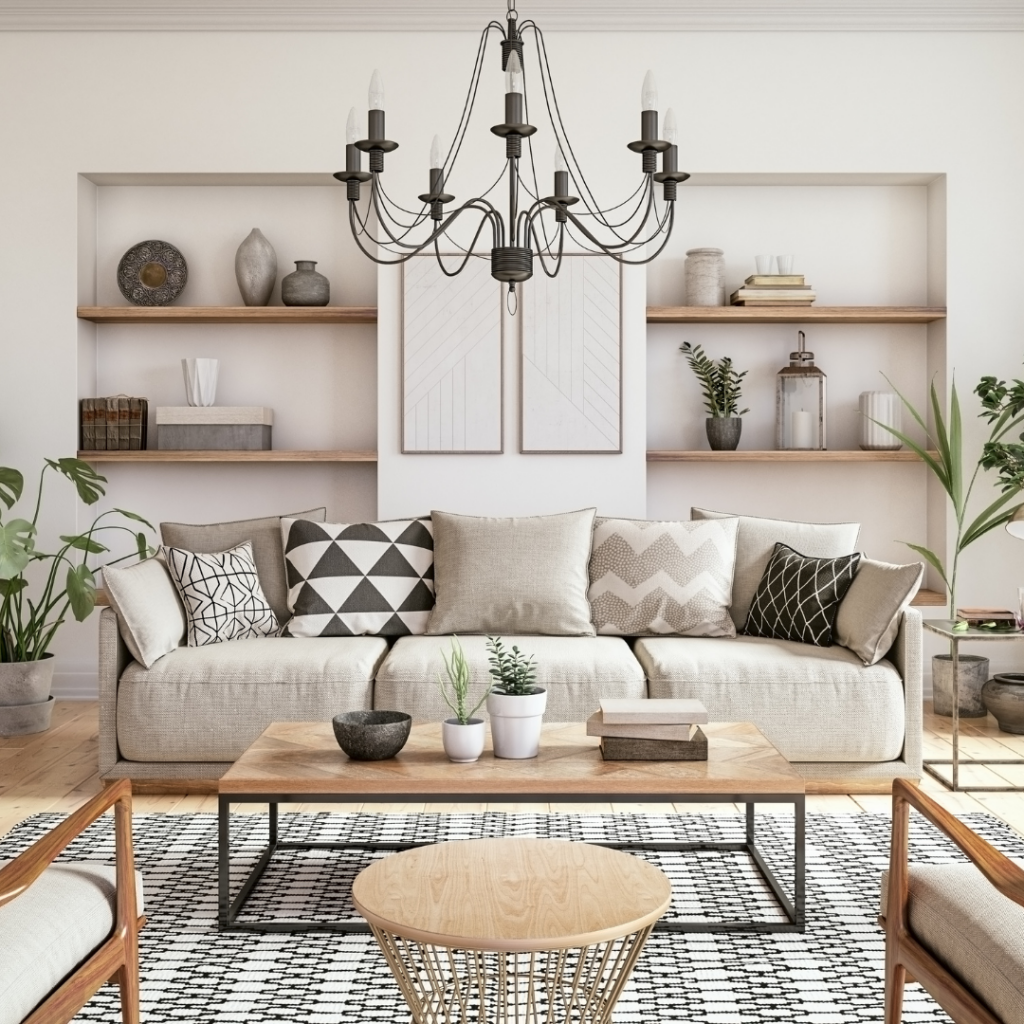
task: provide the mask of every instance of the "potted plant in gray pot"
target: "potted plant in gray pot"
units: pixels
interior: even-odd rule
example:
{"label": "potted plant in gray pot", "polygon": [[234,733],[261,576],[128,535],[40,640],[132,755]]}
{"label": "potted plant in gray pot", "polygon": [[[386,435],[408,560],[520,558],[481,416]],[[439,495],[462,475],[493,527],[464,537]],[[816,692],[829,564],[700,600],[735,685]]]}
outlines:
{"label": "potted plant in gray pot", "polygon": [[438,672],[438,682],[443,700],[455,716],[442,722],[442,741],[445,752],[452,762],[465,763],[476,761],[483,751],[486,735],[486,724],[483,719],[473,717],[486,700],[490,691],[489,685],[474,706],[469,708],[469,694],[471,683],[469,666],[457,637],[453,637],[450,657],[441,652],[447,678]]}
{"label": "potted plant in gray pot", "polygon": [[514,644],[510,653],[506,650],[500,638],[488,637],[486,642],[489,653],[489,671],[494,681],[487,699],[487,708],[491,723],[492,738],[495,756],[510,759],[525,759],[537,756],[546,701],[546,690],[535,685],[536,670],[533,657],[526,659]]}
{"label": "potted plant in gray pot", "polygon": [[738,446],[742,428],[742,417],[749,409],[738,410],[742,389],[741,383],[747,372],[736,370],[730,357],[723,357],[716,362],[707,356],[700,345],[692,346],[688,341],[679,346],[701,387],[708,416],[705,425],[709,445],[712,450],[735,450]]}
{"label": "potted plant in gray pot", "polygon": [[[40,551],[36,546],[44,482],[51,469],[72,482],[84,504],[93,505],[103,493],[105,480],[88,463],[75,459],[44,460],[30,520],[16,516],[5,521],[0,507],[0,736],[46,731],[49,725],[53,704],[51,693],[54,660],[48,649],[69,612],[80,622],[87,618],[96,604],[95,577],[88,563],[89,557],[109,550],[96,536],[107,531],[122,530],[132,534],[140,559],[151,553],[144,534],[122,524],[101,522],[114,513],[152,528],[149,523],[136,514],[117,509],[100,514],[84,533],[60,536],[61,545],[53,554]],[[10,512],[24,492],[24,476],[10,467],[0,467],[0,505]]]}

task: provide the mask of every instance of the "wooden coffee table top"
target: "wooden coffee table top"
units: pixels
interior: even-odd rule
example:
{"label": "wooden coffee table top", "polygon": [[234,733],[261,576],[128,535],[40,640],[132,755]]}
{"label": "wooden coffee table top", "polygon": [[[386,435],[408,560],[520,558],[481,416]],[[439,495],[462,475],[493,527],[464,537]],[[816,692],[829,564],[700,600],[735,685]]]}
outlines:
{"label": "wooden coffee table top", "polygon": [[805,793],[804,780],[752,723],[713,723],[701,726],[708,738],[708,761],[604,761],[596,737],[587,736],[584,723],[544,724],[539,757],[527,760],[496,759],[489,743],[479,761],[467,764],[452,764],[442,750],[440,722],[414,725],[408,743],[394,759],[372,762],[351,761],[338,747],[330,722],[273,723],[242,755],[219,781],[219,793],[228,794],[418,795],[443,800],[446,795],[473,795],[482,801],[546,796],[555,799],[565,796],[633,795],[645,799],[660,795],[670,800],[686,794]]}

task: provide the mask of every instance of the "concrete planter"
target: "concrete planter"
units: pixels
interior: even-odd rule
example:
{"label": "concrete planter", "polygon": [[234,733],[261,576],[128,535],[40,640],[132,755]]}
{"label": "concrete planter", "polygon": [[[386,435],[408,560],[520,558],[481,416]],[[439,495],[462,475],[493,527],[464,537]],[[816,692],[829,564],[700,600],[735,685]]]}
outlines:
{"label": "concrete planter", "polygon": [[736,450],[740,440],[742,428],[742,417],[707,417],[706,422],[706,433],[711,450]]}
{"label": "concrete planter", "polygon": [[40,660],[29,662],[0,662],[0,707],[36,704],[46,701],[51,692],[54,663],[52,654],[46,654]]}
{"label": "concrete planter", "polygon": [[538,753],[544,711],[546,706],[546,689],[537,689],[534,693],[525,695],[508,695],[492,691],[487,700],[487,708],[490,720],[495,757],[511,759],[526,759],[536,757]]}
{"label": "concrete planter", "polygon": [[468,763],[476,761],[483,751],[486,737],[486,724],[484,720],[472,718],[465,724],[459,723],[457,719],[447,719],[442,724],[442,741],[445,752],[451,761],[457,763]]}
{"label": "concrete planter", "polygon": [[46,731],[49,727],[55,698],[51,696],[39,703],[10,706],[0,706],[0,737],[37,733]]}
{"label": "concrete planter", "polygon": [[[982,699],[982,688],[989,676],[989,659],[982,656],[960,654],[959,659],[959,718],[979,718],[988,714]],[[953,688],[952,659],[950,655],[935,655],[933,659],[933,692],[934,710],[937,715],[951,717],[953,712],[952,692]]]}

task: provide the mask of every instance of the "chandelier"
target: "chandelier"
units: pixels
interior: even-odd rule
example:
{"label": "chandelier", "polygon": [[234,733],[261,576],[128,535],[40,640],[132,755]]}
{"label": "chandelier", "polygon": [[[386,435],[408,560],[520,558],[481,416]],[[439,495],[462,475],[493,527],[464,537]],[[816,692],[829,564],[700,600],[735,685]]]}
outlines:
{"label": "chandelier", "polygon": [[[474,256],[485,227],[489,229],[491,276],[509,286],[509,311],[515,313],[517,283],[533,277],[535,257],[547,277],[557,276],[568,236],[575,248],[608,256],[624,264],[647,264],[662,252],[672,232],[677,185],[690,175],[677,169],[677,132],[673,110],[666,110],[663,140],[658,135],[657,90],[650,70],[643,82],[640,139],[627,144],[641,158],[642,182],[628,199],[604,211],[598,206],[567,136],[551,75],[543,34],[532,19],[519,24],[514,0],[508,0],[507,27],[493,20],[483,29],[459,126],[445,157],[438,136],[434,137],[430,156],[429,189],[417,197],[423,206],[416,212],[391,201],[380,182],[386,155],[397,149],[399,143],[386,139],[384,90],[378,71],[373,71],[368,96],[368,138],[362,138],[354,107],[349,114],[346,133],[346,169],[333,175],[347,185],[350,227],[358,247],[374,262],[387,265],[403,263],[413,256],[432,250],[445,276],[457,276]],[[446,211],[457,198],[445,191],[470,123],[488,42],[494,30],[500,35],[501,65],[505,75],[504,121],[489,130],[504,141],[506,166],[489,190]],[[555,143],[554,194],[542,197],[534,163],[531,138],[538,130],[531,123],[524,67],[524,37],[533,33],[541,95]],[[476,229],[468,246],[456,244],[449,231],[458,220]],[[487,197],[507,175],[507,217]],[[452,267],[445,264],[441,245],[459,250]],[[360,211],[361,186],[369,181],[369,203]],[[368,153],[369,172],[362,170],[362,153]],[[662,204],[657,203],[656,182],[662,186]],[[660,240],[655,252],[648,256],[647,246]],[[525,143],[528,159],[520,172]],[[570,194],[570,182],[580,196]]]}

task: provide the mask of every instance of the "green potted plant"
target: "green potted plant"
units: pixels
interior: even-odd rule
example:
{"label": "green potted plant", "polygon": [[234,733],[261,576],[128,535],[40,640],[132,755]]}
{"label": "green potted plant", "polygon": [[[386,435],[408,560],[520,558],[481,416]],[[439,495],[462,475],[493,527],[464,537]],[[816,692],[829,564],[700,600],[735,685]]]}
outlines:
{"label": "green potted plant", "polygon": [[723,357],[716,362],[707,356],[700,345],[692,346],[688,341],[679,346],[701,387],[708,416],[705,425],[709,445],[712,450],[735,450],[738,446],[742,428],[742,417],[749,409],[738,410],[742,392],[742,381],[748,371],[737,371],[730,357]]}
{"label": "green potted plant", "polygon": [[438,672],[438,682],[442,698],[455,716],[442,722],[442,741],[445,752],[452,762],[465,763],[476,761],[483,751],[486,734],[486,722],[482,719],[473,717],[486,700],[490,691],[489,685],[473,707],[469,708],[471,680],[469,666],[457,637],[452,637],[450,657],[441,651],[445,669],[445,676]]}
{"label": "green potted plant", "polygon": [[536,670],[533,656],[527,659],[515,644],[509,653],[500,638],[488,636],[486,642],[489,655],[489,671],[493,681],[487,700],[495,756],[510,759],[523,759],[536,757],[538,753],[543,715],[546,705],[546,690],[535,685]]}
{"label": "green potted plant", "polygon": [[[83,534],[60,535],[61,545],[51,554],[37,549],[38,524],[46,475],[51,469],[73,483],[83,503],[93,505],[103,493],[105,480],[88,463],[75,459],[44,460],[30,520],[18,516],[5,521],[0,507],[0,736],[44,731],[49,725],[53,702],[51,694],[53,660],[48,648],[70,612],[78,622],[89,617],[96,603],[95,577],[88,558],[109,550],[96,536],[115,529],[132,533],[140,559],[151,553],[145,534],[122,524],[101,522],[107,517],[115,514],[153,528],[137,514],[117,509],[100,514]],[[9,513],[24,493],[24,476],[10,467],[0,467],[0,503]]]}

